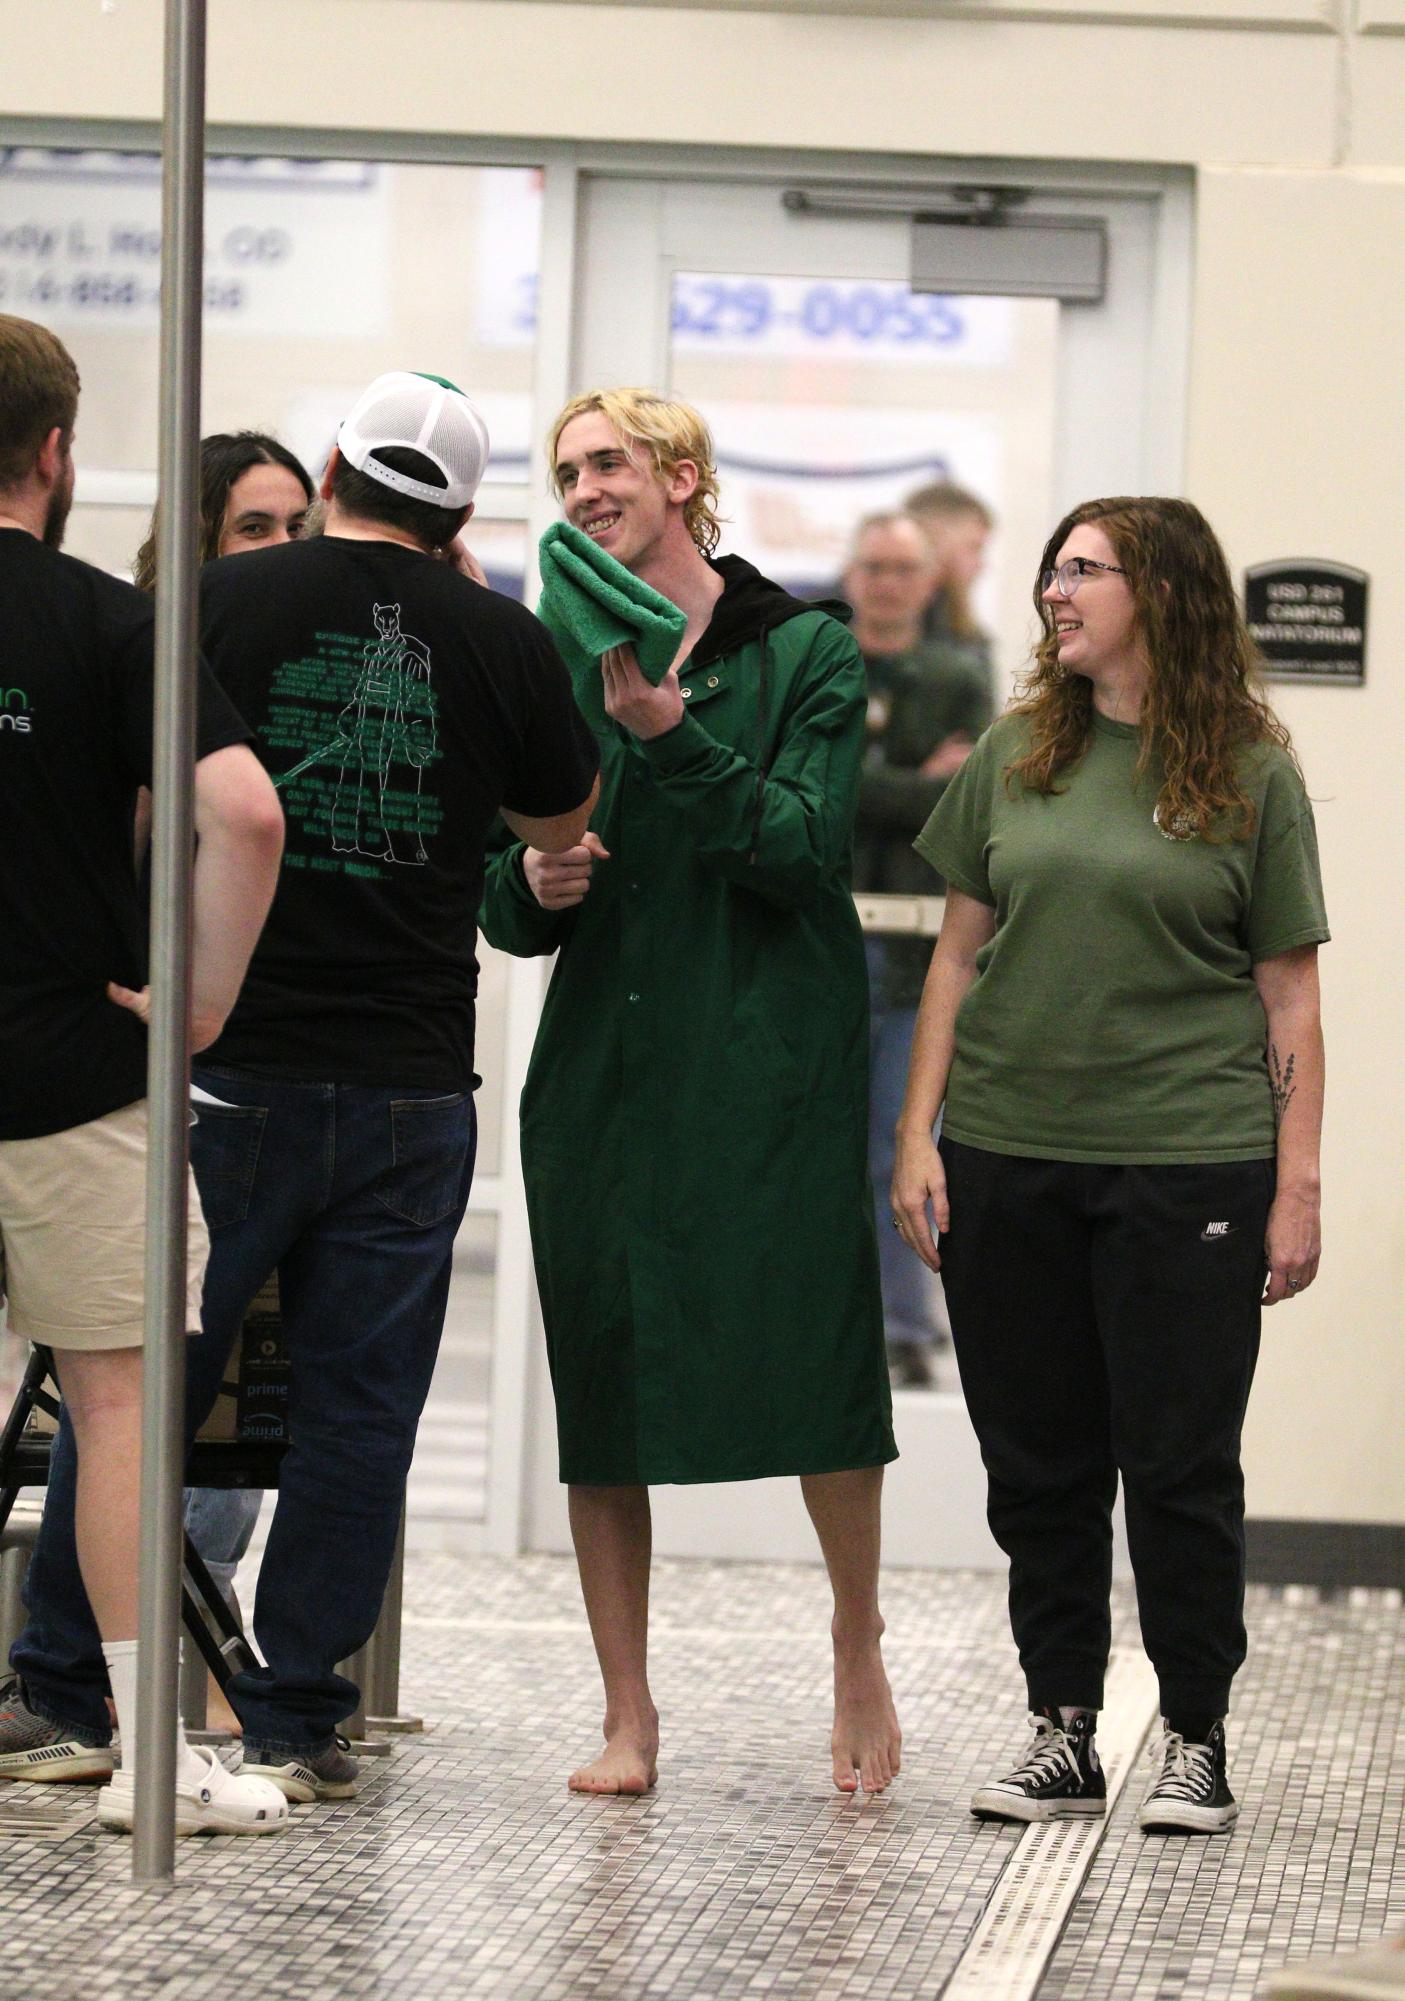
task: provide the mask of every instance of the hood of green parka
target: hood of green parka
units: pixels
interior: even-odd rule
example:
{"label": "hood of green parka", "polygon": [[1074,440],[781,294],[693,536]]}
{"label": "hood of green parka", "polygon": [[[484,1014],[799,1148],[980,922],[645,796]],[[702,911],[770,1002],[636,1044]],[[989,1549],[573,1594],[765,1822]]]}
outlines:
{"label": "hood of green parka", "polygon": [[724,589],[713,610],[709,625],[692,652],[689,664],[697,669],[730,655],[774,628],[807,612],[820,611],[847,624],[851,615],[850,606],[837,599],[810,601],[798,598],[764,576],[755,566],[740,556],[730,555],[710,561],[710,567],[723,579]]}

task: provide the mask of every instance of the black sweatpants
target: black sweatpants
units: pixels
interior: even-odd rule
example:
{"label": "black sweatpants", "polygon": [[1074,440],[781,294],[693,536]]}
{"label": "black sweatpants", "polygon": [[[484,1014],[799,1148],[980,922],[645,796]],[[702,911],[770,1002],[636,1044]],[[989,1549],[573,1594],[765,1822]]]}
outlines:
{"label": "black sweatpants", "polygon": [[1258,1350],[1266,1220],[1274,1186],[1274,1162],[1155,1166],[1090,1165],[998,1154],[942,1138],[951,1227],[941,1241],[942,1273],[963,1388],[988,1475],[990,1527],[1010,1562],[1010,1614],[1033,1709],[1055,1704],[1100,1708],[1110,1640],[1111,1518],[1120,1470],[1144,1645],[1159,1678],[1163,1713],[1225,1714],[1232,1677],[1245,1656],[1242,1424]]}

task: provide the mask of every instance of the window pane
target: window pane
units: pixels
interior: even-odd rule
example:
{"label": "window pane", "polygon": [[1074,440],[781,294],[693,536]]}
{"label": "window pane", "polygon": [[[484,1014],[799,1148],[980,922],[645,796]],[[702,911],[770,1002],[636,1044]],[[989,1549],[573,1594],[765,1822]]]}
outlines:
{"label": "window pane", "polygon": [[[425,368],[459,382],[485,411],[493,446],[487,486],[521,492],[528,462],[541,178],[536,170],[218,157],[209,161],[202,431],[249,428],[274,431],[318,474],[347,407],[374,374],[391,367]],[[160,186],[157,156],[20,148],[0,158],[0,198],[8,223],[0,243],[0,308],[43,320],[70,344],[84,381],[77,452],[81,471],[153,473],[157,460]],[[75,513],[68,545],[75,554],[124,569],[136,545],[116,551],[118,529],[87,504]],[[515,524],[494,522],[480,538],[494,583],[521,594],[523,544]]]}
{"label": "window pane", "polygon": [[973,490],[995,513],[996,527],[974,595],[974,615],[994,637],[998,681],[1002,690],[1024,662],[1032,631],[1030,578],[1049,527],[1058,305],[1050,299],[949,298],[915,294],[892,282],[679,272],[673,280],[671,388],[701,408],[714,429],[722,483],[723,549],[736,548],[772,578],[805,595],[835,588],[854,527],[866,514],[897,508],[916,487],[944,478]]}

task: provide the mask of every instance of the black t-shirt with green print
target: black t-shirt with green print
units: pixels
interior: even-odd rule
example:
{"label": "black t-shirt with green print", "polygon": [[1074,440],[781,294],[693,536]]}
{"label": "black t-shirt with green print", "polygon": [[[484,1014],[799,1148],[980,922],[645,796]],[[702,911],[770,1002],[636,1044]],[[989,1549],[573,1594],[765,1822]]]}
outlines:
{"label": "black t-shirt with green print", "polygon": [[1239,777],[1257,812],[1253,833],[1245,840],[1174,839],[1154,818],[1159,782],[1151,771],[1139,777],[1136,727],[1095,716],[1086,751],[1048,796],[1025,791],[1004,773],[1028,746],[1026,719],[1012,713],[991,726],[953,781],[914,845],[951,886],[994,908],[995,934],[978,954],[976,978],[957,1011],[955,1053],[945,1102],[944,1131],[953,1139],[991,1151],[1092,1163],[1204,1163],[1268,1158],[1275,1152],[1275,1126],[1266,1055],[1266,1021],[1251,969],[1257,961],[1328,938],[1312,809],[1290,757],[1270,742],[1243,751]]}
{"label": "black t-shirt with green print", "polygon": [[533,817],[568,812],[587,796],[598,763],[594,740],[575,707],[565,670],[544,627],[519,604],[470,582],[444,563],[397,543],[325,537],[208,565],[201,578],[201,637],[215,674],[257,733],[256,748],[278,787],[287,822],[285,855],[276,899],[235,1012],[207,1060],[285,1077],[450,1090],[468,1088],[473,1078],[476,921],[486,836],[501,805]]}
{"label": "black t-shirt with green print", "polygon": [[[138,788],[152,781],[154,614],[152,600],[132,587],[13,528],[0,530],[0,1140],[33,1139],[88,1123],[146,1097],[147,1033],[136,1017],[106,997],[109,980],[139,990],[147,977],[147,928],[134,858],[133,825]],[[197,757],[249,741],[249,732],[202,666],[197,677]]]}

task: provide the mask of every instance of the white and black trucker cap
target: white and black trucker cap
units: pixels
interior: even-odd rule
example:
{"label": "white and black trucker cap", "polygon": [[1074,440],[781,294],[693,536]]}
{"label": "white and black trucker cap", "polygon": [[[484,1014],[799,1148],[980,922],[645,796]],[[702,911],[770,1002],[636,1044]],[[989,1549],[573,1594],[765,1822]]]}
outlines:
{"label": "white and black trucker cap", "polygon": [[[489,453],[488,429],[479,411],[463,392],[442,377],[393,370],[379,376],[366,388],[340,427],[337,442],[341,454],[356,470],[410,497],[449,509],[463,508],[472,501],[482,478]],[[389,448],[412,449],[430,460],[444,475],[444,485],[431,484],[388,467],[376,454]]]}

